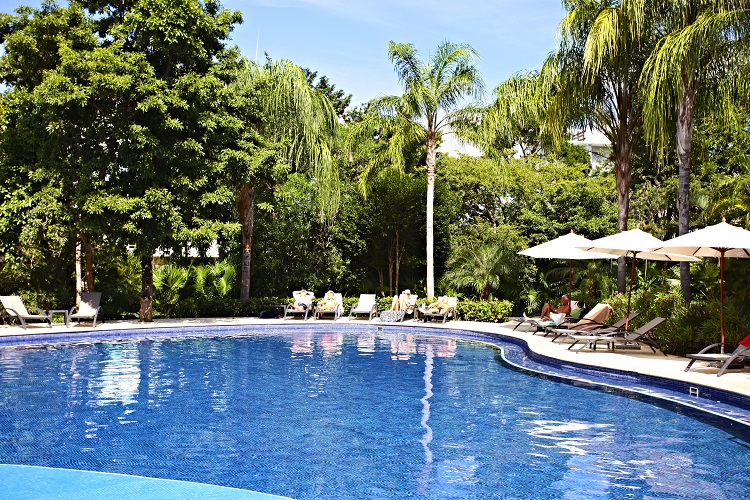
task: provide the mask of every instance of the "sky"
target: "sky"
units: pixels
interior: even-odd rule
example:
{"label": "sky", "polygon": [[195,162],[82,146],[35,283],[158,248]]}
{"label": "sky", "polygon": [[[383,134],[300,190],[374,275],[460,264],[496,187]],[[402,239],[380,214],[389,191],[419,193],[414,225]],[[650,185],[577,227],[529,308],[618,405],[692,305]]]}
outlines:
{"label": "sky", "polygon": [[[495,87],[517,72],[538,69],[547,55],[555,49],[557,27],[565,13],[560,0],[222,0],[223,7],[242,12],[244,21],[233,30],[231,44],[239,46],[243,54],[250,59],[263,60],[266,51],[272,59],[286,59],[324,75],[339,89],[353,95],[352,105],[362,104],[378,96],[401,94],[403,90],[387,54],[388,41],[414,44],[420,52],[422,61],[428,60],[433,50],[443,41],[469,44],[479,53],[480,59],[478,63],[485,85],[487,100]],[[0,11],[9,12],[21,5],[40,6],[41,0],[0,0]],[[66,0],[59,0],[60,4],[67,5]]]}

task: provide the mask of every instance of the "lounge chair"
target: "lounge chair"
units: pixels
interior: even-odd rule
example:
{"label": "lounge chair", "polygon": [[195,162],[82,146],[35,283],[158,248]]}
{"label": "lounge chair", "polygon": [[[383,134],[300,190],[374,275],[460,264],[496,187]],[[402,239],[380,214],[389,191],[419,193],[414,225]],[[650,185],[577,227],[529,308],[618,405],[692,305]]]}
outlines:
{"label": "lounge chair", "polygon": [[312,309],[312,302],[314,298],[314,293],[302,290],[292,292],[295,302],[287,307],[286,306],[283,319],[285,320],[289,317],[299,317],[306,320]]}
{"label": "lounge chair", "polygon": [[350,309],[349,319],[356,319],[360,317],[360,315],[368,315],[368,322],[377,313],[376,294],[361,294],[357,304]]}
{"label": "lounge chair", "polygon": [[[651,334],[657,327],[666,321],[666,318],[661,317],[657,317],[631,333],[614,335],[613,338],[617,344],[624,345],[635,343],[639,345],[646,345],[650,347],[655,354],[657,349],[661,349],[661,343],[658,339],[654,338]],[[666,353],[661,352],[666,356]]]}
{"label": "lounge chair", "polygon": [[89,292],[81,294],[80,304],[71,308],[68,315],[68,321],[76,320],[80,324],[82,319],[92,319],[92,326],[95,327],[97,322],[98,317],[101,312],[100,301],[101,303],[101,292]]}
{"label": "lounge chair", "polygon": [[598,328],[602,328],[606,326],[605,322],[612,311],[612,307],[608,304],[604,303],[599,303],[587,313],[584,317],[577,321],[561,325],[564,328],[549,328],[545,329],[545,336],[549,333],[554,333],[553,342],[559,337],[568,335],[573,331],[580,334],[583,332],[592,332]]}
{"label": "lounge chair", "polygon": [[568,347],[569,350],[580,342],[584,344],[578,350],[588,347],[595,351],[597,343],[604,343],[614,351],[614,345],[617,336],[621,336],[630,333],[624,330],[625,325],[640,315],[638,312],[630,312],[627,316],[616,322],[611,325],[607,325],[595,328],[584,333],[576,333],[576,331],[570,331],[567,336],[575,341]]}
{"label": "lounge chair", "polygon": [[[563,322],[559,322],[543,320],[539,316],[529,317],[525,315],[522,317],[516,318],[517,323],[513,329],[514,331],[519,328],[522,324],[529,324],[537,330],[533,333],[543,331],[548,327],[561,326]],[[583,311],[581,302],[577,301],[570,301],[571,309],[571,314],[564,316],[564,322],[574,322],[580,318]]]}
{"label": "lounge chair", "polygon": [[746,362],[750,360],[750,334],[738,342],[736,349],[731,353],[709,353],[709,351],[718,347],[728,345],[720,343],[711,344],[695,354],[686,354],[691,360],[685,369],[686,373],[697,360],[718,363],[722,363],[716,377],[721,376],[734,362]]}
{"label": "lounge chair", "polygon": [[316,306],[314,315],[312,319],[320,319],[329,318],[335,320],[341,317],[343,310],[343,298],[341,293],[334,293],[334,300],[336,304],[334,309],[321,309],[321,303],[319,302]]}
{"label": "lounge chair", "polygon": [[446,297],[447,301],[449,305],[444,311],[431,313],[427,312],[430,309],[420,310],[421,317],[425,322],[429,321],[433,319],[442,319],[442,324],[444,324],[447,319],[451,319],[455,318],[457,303],[457,297]]}
{"label": "lounge chair", "polygon": [[20,322],[22,327],[26,329],[28,321],[42,321],[47,322],[49,327],[51,327],[51,317],[40,308],[36,308],[37,314],[31,314],[26,308],[20,296],[0,296],[0,301],[3,307],[2,315],[6,321],[10,324],[11,320],[16,319]]}
{"label": "lounge chair", "polygon": [[407,307],[400,316],[400,320],[402,323],[407,316],[413,319],[417,319],[418,310],[416,306],[416,302],[418,298],[418,294],[410,294],[406,301]]}

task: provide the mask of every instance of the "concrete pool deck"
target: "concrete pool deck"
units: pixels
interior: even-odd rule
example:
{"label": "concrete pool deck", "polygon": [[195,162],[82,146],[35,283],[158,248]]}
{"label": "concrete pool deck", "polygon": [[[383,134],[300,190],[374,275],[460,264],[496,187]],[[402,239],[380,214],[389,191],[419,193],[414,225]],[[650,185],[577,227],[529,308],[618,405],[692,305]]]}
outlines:
{"label": "concrete pool deck", "polygon": [[[665,356],[660,352],[654,353],[646,345],[640,350],[625,350],[609,351],[603,346],[596,351],[585,349],[580,352],[568,349],[570,342],[561,338],[554,342],[548,337],[533,335],[531,331],[513,330],[514,322],[500,324],[463,321],[450,321],[445,324],[407,321],[400,323],[382,323],[376,320],[371,321],[357,320],[351,322],[360,325],[399,325],[407,329],[413,327],[443,329],[485,333],[504,336],[523,340],[534,353],[567,362],[664,378],[720,389],[750,397],[750,368],[739,370],[729,370],[720,377],[716,376],[718,369],[697,361],[688,373],[684,371],[689,359],[676,356]],[[281,325],[323,324],[330,323],[340,325],[350,322],[346,317],[335,321],[317,320],[240,318],[202,318],[198,319],[157,319],[150,323],[142,323],[136,320],[108,321],[93,328],[84,324],[67,327],[56,323],[52,328],[31,325],[25,330],[20,327],[0,325],[0,337],[30,336],[80,332],[131,330],[198,326]]]}

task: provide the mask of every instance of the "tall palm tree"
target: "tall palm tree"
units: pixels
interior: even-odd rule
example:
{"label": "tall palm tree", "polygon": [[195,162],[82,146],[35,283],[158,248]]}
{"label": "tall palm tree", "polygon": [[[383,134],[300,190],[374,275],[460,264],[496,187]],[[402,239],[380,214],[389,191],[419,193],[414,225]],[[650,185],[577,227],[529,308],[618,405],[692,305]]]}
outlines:
{"label": "tall palm tree", "polygon": [[[644,100],[644,133],[656,152],[662,153],[672,148],[675,140],[678,162],[678,235],[689,232],[689,212],[690,208],[689,189],[693,128],[698,110],[709,105],[714,113],[726,112],[729,97],[738,85],[747,86],[747,78],[733,78],[733,68],[746,59],[738,56],[738,51],[747,47],[748,18],[750,11],[750,0],[622,0],[622,7],[631,21],[630,32],[656,32],[659,39],[644,66],[641,83]],[[690,303],[690,284],[689,263],[682,263],[680,275],[684,301]]]}
{"label": "tall palm tree", "polygon": [[439,140],[443,134],[449,132],[456,121],[467,119],[461,108],[465,98],[478,97],[483,93],[483,83],[475,63],[479,56],[470,45],[443,42],[439,45],[428,63],[419,61],[419,53],[414,45],[405,43],[401,44],[390,41],[388,49],[388,54],[404,87],[404,95],[381,97],[370,102],[363,120],[354,126],[352,137],[361,137],[377,130],[381,136],[389,137],[388,145],[382,156],[367,167],[360,178],[364,187],[375,166],[389,163],[400,170],[404,169],[404,148],[411,144],[420,143],[426,146],[427,185],[426,206],[426,262],[427,266],[426,289],[427,297],[434,297],[434,246],[433,219],[435,167]]}
{"label": "tall palm tree", "polygon": [[[260,65],[248,62],[240,73],[234,87],[238,93],[247,95],[252,103],[256,99],[264,120],[257,126],[259,133],[265,138],[275,143],[283,145],[283,157],[292,165],[310,169],[312,176],[319,180],[321,192],[318,200],[322,217],[331,217],[336,210],[339,199],[339,186],[332,152],[338,125],[336,113],[330,100],[310,85],[303,69],[286,60],[279,60]],[[249,298],[252,240],[256,191],[253,182],[259,163],[263,162],[262,154],[256,154],[254,158],[250,158],[238,176],[238,209],[242,230],[242,252],[240,285],[240,298],[244,300]]]}
{"label": "tall palm tree", "polygon": [[[556,141],[566,138],[568,127],[593,128],[602,132],[610,142],[616,182],[618,211],[618,232],[626,231],[628,227],[630,193],[633,163],[632,152],[641,135],[642,116],[638,83],[649,45],[649,33],[634,33],[629,30],[628,12],[621,7],[619,0],[565,0],[567,14],[560,25],[560,48],[546,60],[542,73],[549,94],[555,94],[549,108],[548,131]],[[618,260],[618,290],[624,293],[626,284],[626,267],[624,257]]]}

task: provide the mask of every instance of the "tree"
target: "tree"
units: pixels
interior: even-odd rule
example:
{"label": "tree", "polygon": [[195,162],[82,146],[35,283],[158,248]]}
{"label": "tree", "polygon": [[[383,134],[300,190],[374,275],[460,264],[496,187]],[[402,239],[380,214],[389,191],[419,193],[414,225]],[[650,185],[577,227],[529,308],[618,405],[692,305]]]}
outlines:
{"label": "tree", "polygon": [[[262,119],[253,124],[264,141],[281,144],[279,154],[294,168],[307,171],[318,181],[318,205],[321,218],[332,218],[338,207],[340,191],[333,152],[337,129],[337,116],[329,99],[310,85],[304,70],[288,61],[270,61],[263,65],[247,62],[232,88],[251,101],[254,106],[250,112]],[[268,162],[260,161],[255,156],[237,164],[239,168],[230,175],[238,187],[238,209],[242,230],[242,254],[240,298],[244,300],[249,297],[252,248],[252,238],[256,193],[254,185],[263,166],[268,166]]]}
{"label": "tree", "polygon": [[[438,46],[429,63],[421,63],[416,47],[411,44],[400,44],[390,41],[388,53],[405,91],[402,96],[387,96],[373,100],[368,105],[368,111],[361,122],[355,124],[353,137],[370,136],[375,130],[379,136],[387,137],[388,145],[380,157],[374,159],[371,167],[391,164],[402,172],[404,168],[404,149],[418,142],[426,146],[427,185],[426,204],[426,291],[428,297],[434,297],[434,222],[435,168],[439,141],[442,135],[457,127],[458,121],[465,121],[467,117],[461,106],[465,98],[481,96],[483,85],[478,69],[475,65],[478,55],[470,45],[443,42]],[[361,177],[364,187],[372,174],[371,169],[365,169]]]}
{"label": "tree", "polygon": [[[570,125],[582,129],[591,128],[601,131],[611,144],[616,184],[618,211],[618,232],[628,230],[630,194],[633,164],[632,153],[641,137],[642,116],[638,83],[649,45],[650,32],[634,32],[629,29],[628,11],[621,7],[619,0],[566,0],[564,4],[568,12],[560,27],[560,47],[545,62],[542,72],[550,93],[555,94],[549,106],[548,131],[558,143],[566,139]],[[618,260],[618,291],[625,292],[627,268],[624,257]]]}
{"label": "tree", "polygon": [[[643,97],[644,133],[656,152],[661,153],[671,148],[675,138],[678,163],[678,235],[685,235],[689,230],[690,208],[690,177],[692,165],[692,139],[695,121],[702,108],[711,107],[718,115],[725,111],[732,91],[746,84],[747,78],[735,78],[734,69],[746,59],[738,56],[738,52],[747,46],[748,15],[750,11],[750,2],[742,0],[656,0],[649,2],[641,0],[622,0],[622,7],[630,21],[630,33],[656,32],[658,41],[645,63],[640,83]],[[688,305],[691,299],[689,263],[681,263],[680,277],[684,301]],[[616,53],[616,47],[610,46],[609,53]]]}

